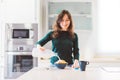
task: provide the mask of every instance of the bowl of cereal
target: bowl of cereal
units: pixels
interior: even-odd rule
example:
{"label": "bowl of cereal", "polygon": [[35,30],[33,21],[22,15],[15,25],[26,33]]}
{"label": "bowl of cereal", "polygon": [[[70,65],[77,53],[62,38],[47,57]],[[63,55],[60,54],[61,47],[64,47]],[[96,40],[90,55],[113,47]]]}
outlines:
{"label": "bowl of cereal", "polygon": [[55,66],[60,69],[64,69],[68,63],[64,60],[57,60],[59,61],[55,62]]}

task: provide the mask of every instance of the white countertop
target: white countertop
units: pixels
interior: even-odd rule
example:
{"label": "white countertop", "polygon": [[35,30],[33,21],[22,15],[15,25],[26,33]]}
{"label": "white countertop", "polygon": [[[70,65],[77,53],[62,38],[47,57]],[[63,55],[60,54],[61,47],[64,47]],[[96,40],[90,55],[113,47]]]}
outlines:
{"label": "white countertop", "polygon": [[44,68],[36,67],[32,69],[21,76],[17,79],[15,80],[120,80],[120,72],[112,72],[106,71],[99,67],[97,68],[87,68],[87,70],[85,71],[75,70],[67,67],[64,69],[47,68]]}

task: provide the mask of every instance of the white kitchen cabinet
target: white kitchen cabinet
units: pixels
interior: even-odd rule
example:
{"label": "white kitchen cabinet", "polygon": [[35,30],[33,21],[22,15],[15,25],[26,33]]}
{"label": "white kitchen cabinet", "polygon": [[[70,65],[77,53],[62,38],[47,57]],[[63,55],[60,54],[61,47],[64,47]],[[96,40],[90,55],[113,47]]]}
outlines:
{"label": "white kitchen cabinet", "polygon": [[64,9],[69,11],[71,13],[75,27],[75,30],[92,30],[93,28],[93,23],[94,15],[93,17],[94,11],[94,7],[95,9],[93,2],[94,4],[94,0],[70,0],[72,1],[66,0],[62,1],[54,0],[48,0],[46,10],[46,15],[47,15],[46,19],[46,23],[48,27],[47,29],[49,30],[52,29],[52,25],[54,24],[55,20],[57,17],[57,16],[61,11],[62,10]]}
{"label": "white kitchen cabinet", "polygon": [[4,4],[4,20],[7,22],[15,22],[13,23],[18,22],[37,22],[39,18],[38,19],[39,13],[38,9],[40,8],[40,1],[38,0],[4,0],[2,1]]}

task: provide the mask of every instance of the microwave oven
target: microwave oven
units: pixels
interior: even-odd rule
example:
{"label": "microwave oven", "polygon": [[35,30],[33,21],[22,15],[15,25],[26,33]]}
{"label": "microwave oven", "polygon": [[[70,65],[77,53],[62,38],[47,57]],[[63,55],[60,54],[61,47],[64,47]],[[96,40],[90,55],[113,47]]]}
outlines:
{"label": "microwave oven", "polygon": [[13,51],[16,52],[14,51],[18,52],[22,52],[20,51],[25,52],[31,52],[33,47],[34,47],[36,42],[37,42],[38,38],[38,24],[36,23],[32,23],[28,25],[27,25],[23,23],[13,23],[11,24],[7,24],[6,27],[6,35],[5,33],[6,37],[6,44],[5,45],[7,46],[6,51],[10,51],[9,52]]}
{"label": "microwave oven", "polygon": [[29,38],[29,29],[13,29],[12,36],[12,38]]}
{"label": "microwave oven", "polygon": [[13,29],[12,32],[12,38],[15,39],[32,39],[34,34],[33,35],[33,30],[31,29]]}

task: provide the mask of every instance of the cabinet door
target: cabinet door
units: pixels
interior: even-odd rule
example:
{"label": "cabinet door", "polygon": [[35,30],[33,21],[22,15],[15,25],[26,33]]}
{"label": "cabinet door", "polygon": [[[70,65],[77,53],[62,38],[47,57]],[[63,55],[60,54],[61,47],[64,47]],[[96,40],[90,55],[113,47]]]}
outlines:
{"label": "cabinet door", "polygon": [[77,2],[76,1],[74,2],[48,2],[48,15],[47,13],[48,17],[48,23],[49,29],[51,29],[54,22],[58,14],[64,9],[68,10],[71,14],[72,16],[76,31],[77,30],[91,30],[92,28],[92,1],[88,1],[84,2],[86,1],[82,2],[84,1],[79,2],[81,1]]}
{"label": "cabinet door", "polygon": [[5,20],[9,22],[32,22],[36,20],[36,7],[35,3],[36,5],[36,0],[5,0],[3,1],[4,3],[4,14],[5,12],[4,16]]}

